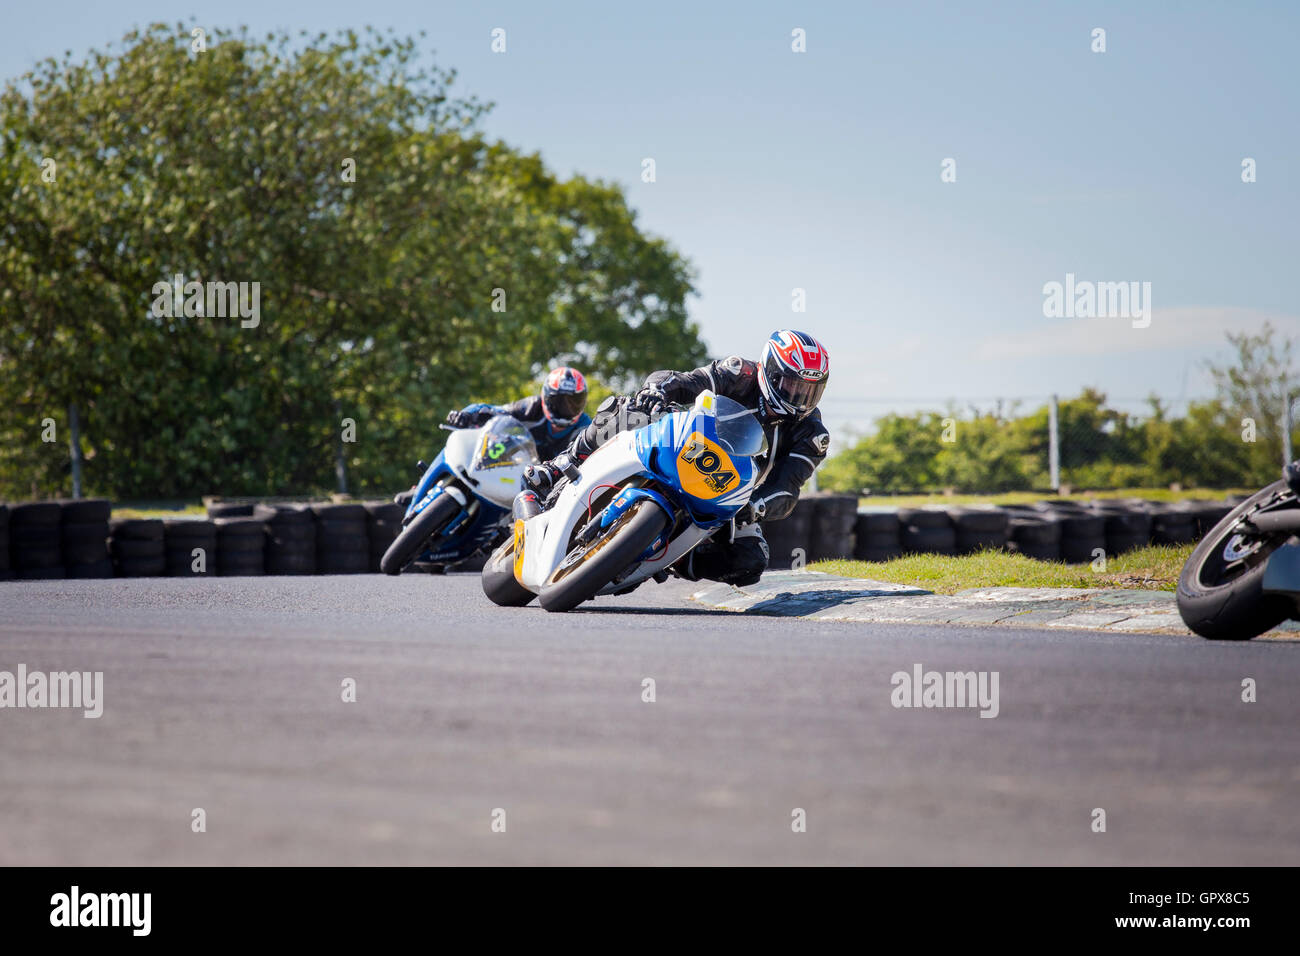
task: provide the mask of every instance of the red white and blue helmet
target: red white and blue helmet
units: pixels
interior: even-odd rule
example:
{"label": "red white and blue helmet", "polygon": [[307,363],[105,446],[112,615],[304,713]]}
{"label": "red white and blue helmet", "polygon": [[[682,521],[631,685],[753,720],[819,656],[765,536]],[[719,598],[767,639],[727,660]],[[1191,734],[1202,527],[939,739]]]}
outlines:
{"label": "red white and blue helmet", "polygon": [[551,370],[548,374],[542,389],[542,399],[544,415],[553,426],[564,428],[573,424],[584,412],[588,395],[587,384],[583,375],[574,368],[562,366]]}
{"label": "red white and blue helmet", "polygon": [[817,407],[829,379],[829,362],[827,350],[818,340],[805,333],[792,330],[778,330],[771,335],[764,346],[761,360],[760,389],[773,414],[802,420]]}

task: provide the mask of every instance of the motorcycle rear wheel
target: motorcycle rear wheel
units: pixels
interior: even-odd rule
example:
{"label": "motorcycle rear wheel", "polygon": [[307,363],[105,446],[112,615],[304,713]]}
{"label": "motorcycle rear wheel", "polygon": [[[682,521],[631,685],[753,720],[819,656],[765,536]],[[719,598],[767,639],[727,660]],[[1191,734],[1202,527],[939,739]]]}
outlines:
{"label": "motorcycle rear wheel", "polygon": [[1281,492],[1287,491],[1285,483],[1280,480],[1260,491],[1235,508],[1206,535],[1193,551],[1180,575],[1177,591],[1177,607],[1188,628],[1204,638],[1216,640],[1248,640],[1273,628],[1295,613],[1295,605],[1284,596],[1263,593],[1262,585],[1268,557],[1292,536],[1286,532],[1250,537],[1232,531],[1245,514],[1258,510]]}
{"label": "motorcycle rear wheel", "polygon": [[651,501],[644,500],[636,504],[593,542],[586,547],[584,552],[571,566],[558,569],[543,587],[539,595],[539,603],[548,611],[568,611],[592,597],[630,566],[654,543],[668,523],[668,517],[658,505]]}

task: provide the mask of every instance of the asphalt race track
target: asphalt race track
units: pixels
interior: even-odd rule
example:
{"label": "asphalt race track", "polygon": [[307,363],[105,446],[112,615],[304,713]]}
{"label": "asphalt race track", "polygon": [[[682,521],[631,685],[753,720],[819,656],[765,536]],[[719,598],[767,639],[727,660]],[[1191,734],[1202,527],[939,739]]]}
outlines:
{"label": "asphalt race track", "polygon": [[[568,615],[490,606],[475,574],[451,576],[153,579],[0,584],[0,669],[104,671],[104,716],[91,720],[74,710],[0,709],[0,863],[72,865],[211,864],[1298,864],[1300,856],[1300,642],[1216,644],[1184,636],[821,623],[707,611],[689,603],[690,586],[675,582],[600,601]],[[898,709],[891,705],[891,675],[919,663],[927,669],[999,672],[1000,711],[994,720],[969,709]],[[1257,680],[1258,702],[1240,701],[1245,677]],[[806,811],[807,832],[791,832],[794,807]],[[206,833],[191,832],[194,807],[206,813]],[[1106,811],[1106,833],[1092,831],[1093,808]],[[356,702],[342,701],[344,679],[356,680]],[[642,702],[644,678],[654,678],[656,701]],[[506,832],[491,829],[495,808],[505,809]]]}

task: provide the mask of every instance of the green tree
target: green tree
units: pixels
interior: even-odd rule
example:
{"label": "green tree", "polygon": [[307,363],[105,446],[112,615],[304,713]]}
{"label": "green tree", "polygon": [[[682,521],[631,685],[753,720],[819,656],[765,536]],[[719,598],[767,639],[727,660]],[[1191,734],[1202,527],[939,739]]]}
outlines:
{"label": "green tree", "polygon": [[1248,484],[1263,484],[1276,480],[1280,472],[1283,448],[1283,421],[1286,403],[1297,391],[1297,375],[1294,366],[1294,340],[1281,334],[1268,322],[1258,333],[1228,333],[1227,338],[1235,353],[1234,360],[1223,364],[1208,362],[1207,367],[1215,381],[1222,414],[1236,424],[1234,430],[1245,432],[1253,425],[1255,441],[1241,441],[1231,457],[1247,463]]}
{"label": "green tree", "polygon": [[[0,193],[6,204],[0,243],[0,494],[67,491],[66,447],[39,443],[40,422],[78,404],[84,420],[88,491],[120,497],[294,492],[329,489],[344,418],[355,422],[356,443],[344,445],[353,489],[385,490],[408,481],[409,461],[441,442],[435,423],[447,409],[470,400],[512,399],[555,360],[581,363],[615,385],[659,367],[695,365],[705,352],[684,305],[693,283],[689,266],[666,242],[643,234],[618,188],[580,178],[562,181],[532,157],[488,141],[474,128],[485,107],[451,94],[454,73],[420,65],[416,41],[370,30],[317,36],[215,31],[204,52],[191,51],[189,27],[160,25],[127,36],[118,49],[42,63],[0,93]],[[232,317],[154,314],[155,282],[257,282],[261,322],[249,329]]]}

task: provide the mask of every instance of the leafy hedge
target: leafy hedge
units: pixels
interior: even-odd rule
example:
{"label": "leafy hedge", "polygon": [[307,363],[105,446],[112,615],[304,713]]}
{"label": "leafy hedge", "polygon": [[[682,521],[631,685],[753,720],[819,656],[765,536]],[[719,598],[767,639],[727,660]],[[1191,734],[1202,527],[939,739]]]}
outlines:
{"label": "leafy hedge", "polygon": [[[1280,475],[1280,436],[1263,418],[1254,441],[1244,441],[1241,415],[1218,400],[1190,404],[1184,417],[1171,416],[1154,398],[1148,415],[1133,415],[1107,406],[1105,394],[1087,389],[1080,396],[1058,403],[1061,482],[1079,488],[1163,487],[1177,482],[1186,487],[1250,487],[1272,482]],[[962,418],[957,411],[885,415],[874,422],[874,432],[828,460],[819,471],[819,485],[827,490],[886,492],[921,491],[948,488],[966,492],[996,492],[1049,487],[1049,409],[1044,405],[1025,415],[986,412]]]}

